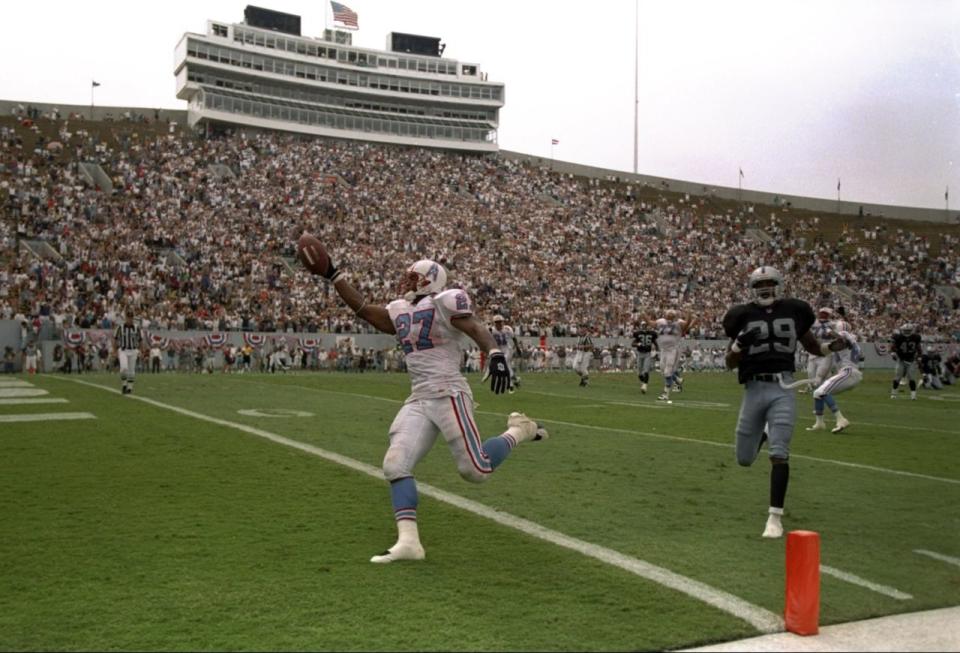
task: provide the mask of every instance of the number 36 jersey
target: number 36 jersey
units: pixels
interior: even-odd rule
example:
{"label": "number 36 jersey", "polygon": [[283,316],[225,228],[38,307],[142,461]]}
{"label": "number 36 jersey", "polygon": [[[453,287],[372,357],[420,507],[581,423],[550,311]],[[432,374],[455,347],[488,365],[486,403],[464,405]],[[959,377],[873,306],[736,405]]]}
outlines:
{"label": "number 36 jersey", "polygon": [[398,299],[388,304],[387,309],[396,331],[397,342],[404,352],[406,365],[411,378],[412,393],[407,401],[450,396],[463,392],[472,396],[469,384],[460,372],[461,362],[461,344],[466,335],[451,324],[453,318],[473,315],[472,301],[464,290],[450,289],[433,296],[422,297],[415,305],[405,299]]}
{"label": "number 36 jersey", "polygon": [[752,303],[737,305],[731,308],[723,318],[723,327],[726,335],[732,339],[742,332],[754,328],[759,329],[759,337],[752,345],[744,349],[738,369],[739,382],[744,383],[751,375],[794,371],[795,353],[799,339],[810,330],[816,318],[812,308],[806,301],[786,297],[766,307]]}

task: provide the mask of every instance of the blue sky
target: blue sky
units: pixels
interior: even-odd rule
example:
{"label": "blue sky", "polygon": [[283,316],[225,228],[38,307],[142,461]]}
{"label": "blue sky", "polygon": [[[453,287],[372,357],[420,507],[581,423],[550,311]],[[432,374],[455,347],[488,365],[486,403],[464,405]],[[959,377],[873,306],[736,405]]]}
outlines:
{"label": "blue sky", "polygon": [[[733,187],[742,167],[744,188],[787,194],[835,198],[838,177],[843,200],[943,208],[945,187],[951,186],[952,208],[960,207],[960,0],[758,0],[639,2],[639,22],[631,0],[596,0],[592,2],[491,0],[346,0],[360,16],[355,45],[383,49],[390,30],[439,37],[448,45],[443,56],[475,63],[507,88],[499,138],[501,148],[550,157],[552,137],[561,142],[552,150],[557,159],[626,171],[633,171],[635,44],[639,43],[639,172]],[[109,1],[9,3],[4,7],[5,38],[0,43],[4,71],[0,81],[0,99],[89,104],[92,78],[103,84],[96,91],[96,104],[183,108],[175,96],[172,50],[184,31],[204,32],[207,19],[241,22],[246,1],[198,0],[191,2],[152,3]],[[329,18],[328,2],[295,0],[256,0],[256,5],[301,15],[304,35],[319,36]]]}

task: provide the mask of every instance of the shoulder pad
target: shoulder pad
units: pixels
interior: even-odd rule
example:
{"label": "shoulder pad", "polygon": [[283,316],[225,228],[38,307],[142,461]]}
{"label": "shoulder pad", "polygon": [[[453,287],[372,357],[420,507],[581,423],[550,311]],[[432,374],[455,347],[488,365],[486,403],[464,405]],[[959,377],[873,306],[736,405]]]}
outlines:
{"label": "shoulder pad", "polygon": [[461,289],[448,289],[436,295],[433,299],[435,304],[451,317],[459,317],[473,315],[473,304],[467,292]]}

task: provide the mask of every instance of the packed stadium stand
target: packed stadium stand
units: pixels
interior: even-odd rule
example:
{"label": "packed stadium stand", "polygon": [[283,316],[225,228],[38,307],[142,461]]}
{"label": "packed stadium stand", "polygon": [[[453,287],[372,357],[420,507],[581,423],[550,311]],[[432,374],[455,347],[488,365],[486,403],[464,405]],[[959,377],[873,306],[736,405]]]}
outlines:
{"label": "packed stadium stand", "polygon": [[[295,238],[304,228],[319,235],[372,300],[389,301],[402,266],[420,257],[436,258],[449,268],[451,279],[473,293],[482,314],[504,313],[522,335],[574,335],[585,326],[611,336],[626,334],[636,314],[679,308],[701,315],[698,337],[716,336],[726,306],[743,299],[745,272],[762,263],[779,266],[788,276],[792,292],[816,305],[843,305],[865,339],[885,339],[904,320],[915,322],[925,335],[945,342],[958,340],[958,226],[868,217],[818,215],[784,206],[745,205],[708,196],[697,197],[643,185],[577,177],[507,157],[239,130],[211,138],[159,122],[137,120],[96,123],[68,116],[0,118],[0,196],[8,217],[1,224],[0,319],[20,314],[64,326],[110,326],[128,304],[153,324],[178,328],[366,332],[321,282],[293,263]],[[81,172],[80,163],[97,164],[113,188],[108,192]]]}

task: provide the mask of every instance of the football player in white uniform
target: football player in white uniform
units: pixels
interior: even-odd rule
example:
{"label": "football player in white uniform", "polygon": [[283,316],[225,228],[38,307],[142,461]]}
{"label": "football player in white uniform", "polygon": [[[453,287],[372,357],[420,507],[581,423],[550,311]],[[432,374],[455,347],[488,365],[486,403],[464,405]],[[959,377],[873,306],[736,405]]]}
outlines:
{"label": "football player in white uniform", "polygon": [[863,376],[857,365],[863,356],[855,335],[849,331],[849,323],[841,320],[833,324],[841,328],[825,334],[824,339],[839,339],[846,343],[848,348],[832,353],[830,357],[837,368],[835,374],[823,381],[813,392],[816,420],[814,426],[806,428],[809,431],[826,430],[823,414],[824,404],[831,409],[836,421],[832,433],[839,433],[851,424],[841,413],[833,396],[853,388],[862,381]]}
{"label": "football player in white uniform", "polygon": [[332,282],[339,296],[357,315],[384,333],[394,334],[405,355],[406,365],[411,377],[412,392],[396,416],[389,430],[390,443],[383,461],[384,476],[390,485],[398,538],[392,547],[370,559],[374,564],[405,560],[421,560],[426,556],[417,529],[418,494],[413,468],[431,449],[438,435],[442,434],[464,479],[473,482],[484,482],[520,442],[547,439],[549,433],[539,424],[518,411],[509,415],[506,429],[500,434],[482,441],[474,420],[472,390],[460,370],[462,340],[469,337],[488,357],[488,367],[484,379],[490,378],[492,391],[499,395],[509,388],[511,372],[504,353],[498,348],[487,327],[475,317],[470,296],[462,289],[444,290],[447,274],[442,266],[432,260],[421,260],[408,267],[399,287],[402,297],[391,302],[385,307],[368,304],[360,293],[331,262],[323,276]]}
{"label": "football player in white uniform", "polygon": [[664,378],[664,391],[657,399],[670,403],[670,391],[679,381],[678,368],[681,342],[683,338],[694,324],[694,320],[678,319],[677,312],[671,309],[666,312],[664,317],[656,320],[654,328],[657,333],[657,347],[659,351],[660,371]]}
{"label": "football player in white uniform", "polygon": [[508,390],[512,395],[520,384],[520,379],[515,370],[513,363],[513,359],[514,353],[520,353],[520,346],[512,327],[506,324],[503,316],[498,314],[493,317],[494,326],[491,333],[496,344],[503,353],[511,370],[511,381]]}
{"label": "football player in white uniform", "polygon": [[[807,361],[807,376],[810,381],[810,387],[815,388],[820,386],[830,373],[833,357],[808,354]],[[833,322],[835,315],[833,309],[826,307],[820,307],[817,312],[817,320],[810,329],[818,340],[822,341],[835,331]]]}

